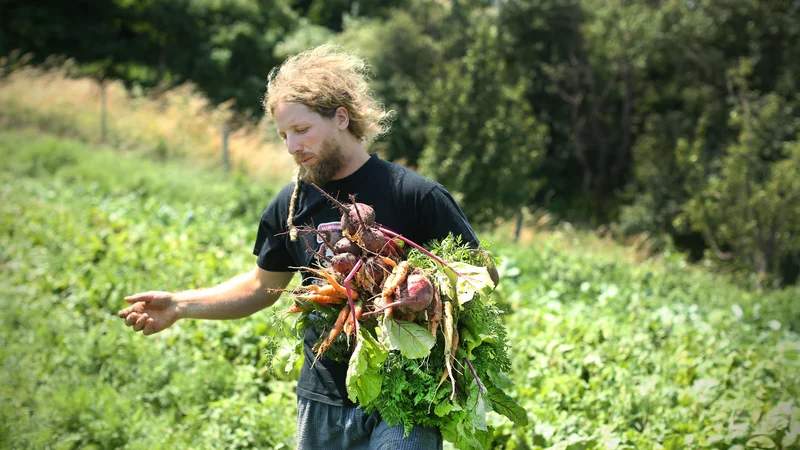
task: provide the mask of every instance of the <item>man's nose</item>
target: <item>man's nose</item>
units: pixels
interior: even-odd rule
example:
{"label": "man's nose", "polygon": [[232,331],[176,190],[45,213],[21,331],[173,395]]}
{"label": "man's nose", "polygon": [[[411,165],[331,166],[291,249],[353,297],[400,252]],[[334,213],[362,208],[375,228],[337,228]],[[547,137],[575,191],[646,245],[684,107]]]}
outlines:
{"label": "man's nose", "polygon": [[291,154],[295,154],[303,150],[303,146],[301,141],[298,137],[294,136],[288,136],[286,141],[287,151]]}

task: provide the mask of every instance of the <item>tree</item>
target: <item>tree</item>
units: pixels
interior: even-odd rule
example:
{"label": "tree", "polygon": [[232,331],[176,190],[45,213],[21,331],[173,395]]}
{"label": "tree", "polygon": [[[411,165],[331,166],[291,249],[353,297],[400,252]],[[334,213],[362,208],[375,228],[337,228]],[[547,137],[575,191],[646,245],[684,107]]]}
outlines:
{"label": "tree", "polygon": [[543,181],[533,176],[545,153],[547,130],[536,118],[533,110],[525,99],[526,83],[524,79],[514,80],[501,57],[501,43],[498,39],[498,25],[494,16],[485,15],[476,19],[472,43],[461,60],[447,67],[443,78],[436,81],[431,94],[431,109],[427,143],[420,160],[420,171],[440,181],[458,197],[462,197],[465,214],[476,224],[490,224],[499,219],[509,219],[532,201]]}
{"label": "tree", "polygon": [[710,163],[703,163],[704,156],[700,146],[681,145],[679,149],[679,164],[689,175],[689,183],[695,193],[685,206],[685,216],[693,228],[701,232],[717,257],[724,260],[734,260],[753,269],[757,275],[757,285],[760,289],[769,275],[778,271],[780,259],[800,249],[800,167],[800,122],[791,104],[774,93],[759,95],[748,88],[747,80],[753,69],[752,61],[743,59],[738,67],[730,70],[728,74],[731,99],[734,103],[730,118],[731,127],[739,130],[737,139],[725,148],[723,155]]}

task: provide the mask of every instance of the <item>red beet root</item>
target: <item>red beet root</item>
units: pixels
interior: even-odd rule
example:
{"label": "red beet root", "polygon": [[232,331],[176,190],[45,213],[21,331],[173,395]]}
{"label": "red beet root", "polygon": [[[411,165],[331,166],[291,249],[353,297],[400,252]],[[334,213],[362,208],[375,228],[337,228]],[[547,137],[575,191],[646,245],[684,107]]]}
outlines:
{"label": "red beet root", "polygon": [[333,269],[337,272],[341,274],[349,274],[352,270],[358,261],[358,257],[350,253],[341,253],[336,255],[332,259],[332,263]]}
{"label": "red beet root", "polygon": [[428,308],[432,301],[434,296],[434,288],[428,279],[421,273],[416,272],[409,275],[406,280],[397,287],[394,292],[396,303],[401,311],[414,313],[423,311]]}
{"label": "red beet root", "polygon": [[380,285],[384,278],[386,274],[390,273],[390,270],[384,261],[379,258],[373,257],[369,257],[366,262],[364,271],[365,270],[369,277],[373,279],[376,285]]}
{"label": "red beet root", "polygon": [[375,211],[371,206],[360,203],[355,203],[353,204],[344,206],[346,210],[342,216],[341,223],[342,229],[347,235],[354,236],[362,225],[366,228],[375,225]]}
{"label": "red beet root", "polygon": [[362,231],[361,236],[362,245],[370,252],[377,253],[384,249],[386,242],[386,237],[378,228],[367,228]]}
{"label": "red beet root", "polygon": [[342,238],[336,242],[333,249],[335,254],[349,253],[357,256],[361,256],[361,248],[357,245],[347,238]]}

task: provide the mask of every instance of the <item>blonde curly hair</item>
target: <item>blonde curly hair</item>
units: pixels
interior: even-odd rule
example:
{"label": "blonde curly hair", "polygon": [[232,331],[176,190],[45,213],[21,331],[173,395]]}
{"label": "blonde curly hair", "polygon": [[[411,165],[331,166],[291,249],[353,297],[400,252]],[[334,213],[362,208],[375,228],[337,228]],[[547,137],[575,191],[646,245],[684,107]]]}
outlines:
{"label": "blonde curly hair", "polygon": [[349,132],[362,142],[370,142],[388,131],[390,127],[391,115],[375,97],[369,86],[369,66],[362,58],[346,52],[337,46],[327,44],[306,50],[287,59],[282,65],[271,70],[268,76],[267,90],[263,102],[264,109],[273,119],[275,109],[279,102],[290,102],[303,104],[322,116],[328,118],[333,118],[338,107],[344,107],[349,115]]}

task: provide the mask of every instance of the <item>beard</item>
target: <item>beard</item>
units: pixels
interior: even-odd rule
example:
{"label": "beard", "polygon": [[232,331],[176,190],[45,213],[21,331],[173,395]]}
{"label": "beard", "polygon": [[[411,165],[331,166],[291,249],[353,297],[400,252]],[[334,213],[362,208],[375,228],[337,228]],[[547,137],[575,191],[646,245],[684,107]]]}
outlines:
{"label": "beard", "polygon": [[331,139],[326,138],[322,143],[319,152],[314,155],[317,159],[316,163],[308,166],[299,166],[299,177],[303,182],[312,183],[318,185],[323,185],[329,182],[344,166],[344,159],[341,151],[341,147]]}

